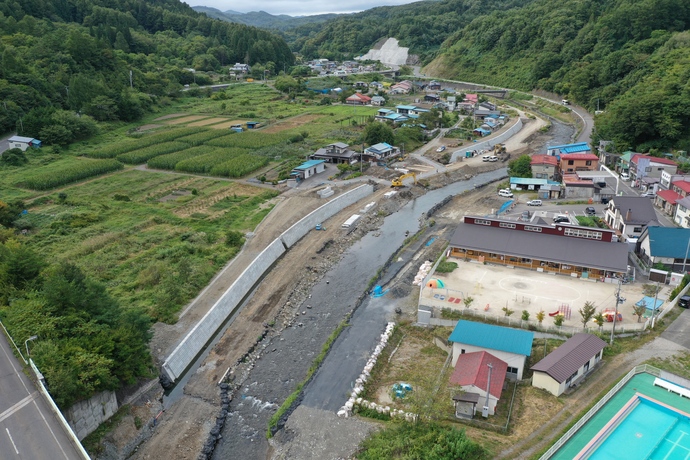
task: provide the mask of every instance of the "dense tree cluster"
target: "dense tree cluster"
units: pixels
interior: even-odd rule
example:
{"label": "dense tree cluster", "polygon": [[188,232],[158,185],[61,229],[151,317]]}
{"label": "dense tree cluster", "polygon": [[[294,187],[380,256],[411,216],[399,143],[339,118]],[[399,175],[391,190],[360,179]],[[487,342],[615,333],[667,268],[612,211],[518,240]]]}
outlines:
{"label": "dense tree cluster", "polygon": [[133,308],[123,309],[106,291],[104,286],[87,277],[78,267],[68,263],[50,266],[36,253],[13,238],[11,232],[0,227],[0,316],[16,340],[23,341],[34,335],[39,337],[32,343],[31,356],[44,375],[52,395],[62,408],[66,408],[76,401],[91,396],[94,392],[116,389],[123,385],[135,383],[138,377],[151,376],[151,359],[147,344],[151,337],[150,328],[151,320],[144,312]]}
{"label": "dense tree cluster", "polygon": [[[283,39],[268,32],[251,27],[214,20],[195,12],[185,4],[174,0],[145,1],[141,0],[50,1],[46,0],[0,0],[0,33],[3,37],[0,47],[0,133],[16,129],[23,135],[38,137],[42,135],[37,126],[27,126],[25,119],[32,111],[49,107],[53,110],[67,110],[87,115],[98,121],[136,120],[162,97],[176,97],[184,84],[211,82],[191,70],[221,72],[236,62],[265,65],[272,68],[282,68],[294,63],[294,57]],[[76,141],[81,135],[58,128],[48,133],[47,143],[57,143],[66,137]]]}

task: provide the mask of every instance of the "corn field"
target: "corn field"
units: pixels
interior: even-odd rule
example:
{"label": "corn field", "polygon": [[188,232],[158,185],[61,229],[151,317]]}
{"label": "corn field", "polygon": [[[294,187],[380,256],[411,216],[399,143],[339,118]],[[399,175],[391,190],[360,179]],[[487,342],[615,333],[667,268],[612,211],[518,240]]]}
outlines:
{"label": "corn field", "polygon": [[232,134],[225,130],[215,129],[210,129],[205,131],[194,134],[181,137],[175,140],[185,142],[193,146],[197,146],[205,143],[213,139],[220,138],[227,136],[231,136]]}
{"label": "corn field", "polygon": [[243,154],[245,155],[240,155],[213,167],[210,172],[213,175],[236,178],[241,177],[254,171],[264,166],[268,163],[268,158],[249,154]]}
{"label": "corn field", "polygon": [[35,190],[48,190],[60,186],[92,177],[123,168],[123,164],[113,159],[101,160],[89,160],[85,159],[76,163],[60,166],[53,166],[37,169],[31,178],[27,179],[21,183],[16,185]]}
{"label": "corn field", "polygon": [[191,128],[178,128],[154,134],[144,136],[140,139],[116,143],[105,147],[93,152],[87,153],[86,156],[93,158],[114,158],[119,155],[161,143],[172,141],[180,137],[192,135],[204,130],[196,126]]}
{"label": "corn field", "polygon": [[134,164],[142,164],[155,157],[187,149],[188,145],[182,142],[168,142],[166,143],[152,145],[148,147],[136,150],[119,155],[115,158],[123,163]]}
{"label": "corn field", "polygon": [[251,131],[241,133],[237,133],[208,141],[206,145],[212,145],[218,147],[234,147],[252,149],[256,149],[286,142],[295,134],[277,133],[266,133]]}
{"label": "corn field", "polygon": [[199,146],[186,149],[176,152],[155,157],[151,159],[147,163],[149,167],[157,169],[175,170],[176,164],[182,161],[206,154],[218,149],[210,146]]}
{"label": "corn field", "polygon": [[176,164],[175,170],[193,173],[199,173],[206,174],[210,173],[213,167],[220,164],[228,161],[235,157],[249,153],[244,149],[217,149],[210,153],[185,160],[182,161]]}

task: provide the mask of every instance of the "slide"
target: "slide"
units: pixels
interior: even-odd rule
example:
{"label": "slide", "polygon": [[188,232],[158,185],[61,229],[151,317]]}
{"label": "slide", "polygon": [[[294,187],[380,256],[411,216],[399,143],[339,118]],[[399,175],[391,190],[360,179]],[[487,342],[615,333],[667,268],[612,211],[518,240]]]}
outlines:
{"label": "slide", "polygon": [[551,317],[554,317],[560,313],[560,311],[556,311],[554,312],[549,313],[547,314]]}

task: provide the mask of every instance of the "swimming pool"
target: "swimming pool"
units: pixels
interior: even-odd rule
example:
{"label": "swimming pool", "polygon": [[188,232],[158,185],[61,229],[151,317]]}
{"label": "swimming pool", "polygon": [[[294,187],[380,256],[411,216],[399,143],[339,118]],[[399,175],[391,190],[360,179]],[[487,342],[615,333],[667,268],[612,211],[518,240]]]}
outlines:
{"label": "swimming pool", "polygon": [[617,419],[607,426],[595,437],[594,442],[584,448],[576,458],[597,460],[614,459],[628,460],[635,459],[685,459],[690,458],[690,418],[685,414],[648,397],[638,394],[623,409]]}

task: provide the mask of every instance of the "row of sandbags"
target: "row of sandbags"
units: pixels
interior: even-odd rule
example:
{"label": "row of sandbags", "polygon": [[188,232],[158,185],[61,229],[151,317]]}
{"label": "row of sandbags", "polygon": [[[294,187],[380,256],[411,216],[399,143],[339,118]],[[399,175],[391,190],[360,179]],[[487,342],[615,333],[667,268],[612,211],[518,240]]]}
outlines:
{"label": "row of sandbags", "polygon": [[424,281],[424,280],[428,275],[432,267],[432,261],[425,261],[420,267],[418,272],[413,281],[413,285],[421,285]]}

